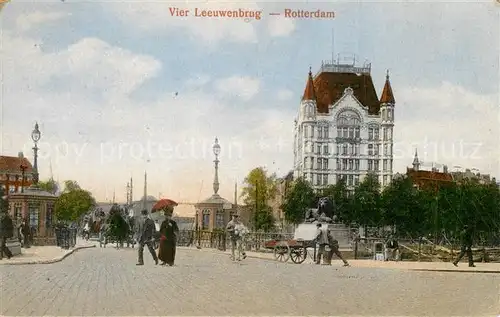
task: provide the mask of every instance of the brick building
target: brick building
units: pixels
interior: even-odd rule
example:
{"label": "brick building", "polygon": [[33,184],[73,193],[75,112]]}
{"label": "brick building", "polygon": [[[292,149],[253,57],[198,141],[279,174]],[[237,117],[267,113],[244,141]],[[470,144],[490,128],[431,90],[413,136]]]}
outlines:
{"label": "brick building", "polygon": [[[27,158],[26,159],[21,151],[18,156],[0,156],[0,186],[5,189],[7,193],[21,192],[21,187],[28,188],[32,184],[33,180],[33,168],[31,163]],[[23,179],[23,168],[25,168],[24,173],[24,182]]]}
{"label": "brick building", "polygon": [[418,157],[418,154],[416,150],[412,166],[412,168],[407,168],[407,174],[412,180],[415,186],[419,188],[423,188],[424,187],[436,189],[443,185],[450,184],[455,182],[451,173],[448,172],[448,167],[443,165],[442,171],[433,166],[430,170],[420,170],[421,163]]}

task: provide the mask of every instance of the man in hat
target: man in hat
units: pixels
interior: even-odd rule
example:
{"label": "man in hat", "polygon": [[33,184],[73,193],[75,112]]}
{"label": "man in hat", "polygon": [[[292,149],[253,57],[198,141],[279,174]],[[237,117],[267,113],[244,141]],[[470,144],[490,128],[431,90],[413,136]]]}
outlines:
{"label": "man in hat", "polygon": [[[227,223],[226,229],[230,235],[231,243],[231,258],[234,262],[236,260],[240,261],[242,255],[244,260],[246,258],[246,254],[243,248],[242,240],[243,240],[242,234],[243,224],[241,223],[237,214],[232,214],[232,220]],[[236,259],[236,250],[238,250],[238,256]]]}
{"label": "man in hat", "polygon": [[315,241],[319,246],[318,251],[316,259],[316,264],[321,264],[321,257],[323,256],[324,261],[327,257],[327,255],[325,251],[326,248],[329,244],[327,232],[326,230],[323,230],[321,222],[316,225],[317,229]]}
{"label": "man in hat", "polygon": [[473,256],[471,248],[473,243],[473,234],[472,230],[468,225],[464,225],[463,230],[462,230],[460,235],[461,239],[461,251],[459,255],[453,263],[453,265],[457,267],[458,266],[458,262],[462,259],[465,254],[467,254],[469,265],[469,267],[475,267],[473,259]]}
{"label": "man in hat", "polygon": [[149,218],[147,210],[141,210],[142,218],[139,222],[137,234],[137,241],[139,245],[138,254],[138,261],[137,265],[144,265],[143,253],[144,251],[144,246],[147,245],[148,249],[152,256],[154,260],[156,265],[157,265],[159,261],[153,246],[153,242],[155,230],[155,224],[153,220]]}

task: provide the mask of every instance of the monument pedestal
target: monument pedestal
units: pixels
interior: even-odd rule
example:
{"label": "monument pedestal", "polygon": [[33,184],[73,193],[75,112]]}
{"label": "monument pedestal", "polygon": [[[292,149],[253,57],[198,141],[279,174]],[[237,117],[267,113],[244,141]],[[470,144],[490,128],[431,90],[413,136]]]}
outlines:
{"label": "monument pedestal", "polygon": [[13,256],[20,255],[21,253],[21,246],[20,242],[16,239],[10,238],[12,239],[7,239],[6,244],[7,248],[11,251]]}

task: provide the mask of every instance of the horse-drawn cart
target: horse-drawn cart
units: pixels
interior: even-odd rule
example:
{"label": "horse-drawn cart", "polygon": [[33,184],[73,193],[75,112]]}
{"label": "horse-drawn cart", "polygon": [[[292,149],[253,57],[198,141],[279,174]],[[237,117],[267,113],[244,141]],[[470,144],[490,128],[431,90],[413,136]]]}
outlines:
{"label": "horse-drawn cart", "polygon": [[282,262],[287,262],[290,258],[294,264],[301,264],[306,260],[308,256],[313,260],[316,258],[316,244],[315,240],[317,232],[316,224],[309,223],[305,223],[299,225],[296,229],[294,235],[294,239],[290,240],[270,240],[265,243],[265,248],[273,250],[275,260]]}

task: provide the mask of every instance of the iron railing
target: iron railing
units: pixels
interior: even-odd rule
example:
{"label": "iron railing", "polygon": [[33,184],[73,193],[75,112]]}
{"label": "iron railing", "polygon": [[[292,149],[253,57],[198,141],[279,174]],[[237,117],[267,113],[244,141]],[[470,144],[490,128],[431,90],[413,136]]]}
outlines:
{"label": "iron railing", "polygon": [[64,249],[67,249],[72,248],[76,245],[77,233],[77,229],[75,228],[70,227],[66,226],[59,226],[55,228],[56,241],[56,245]]}

